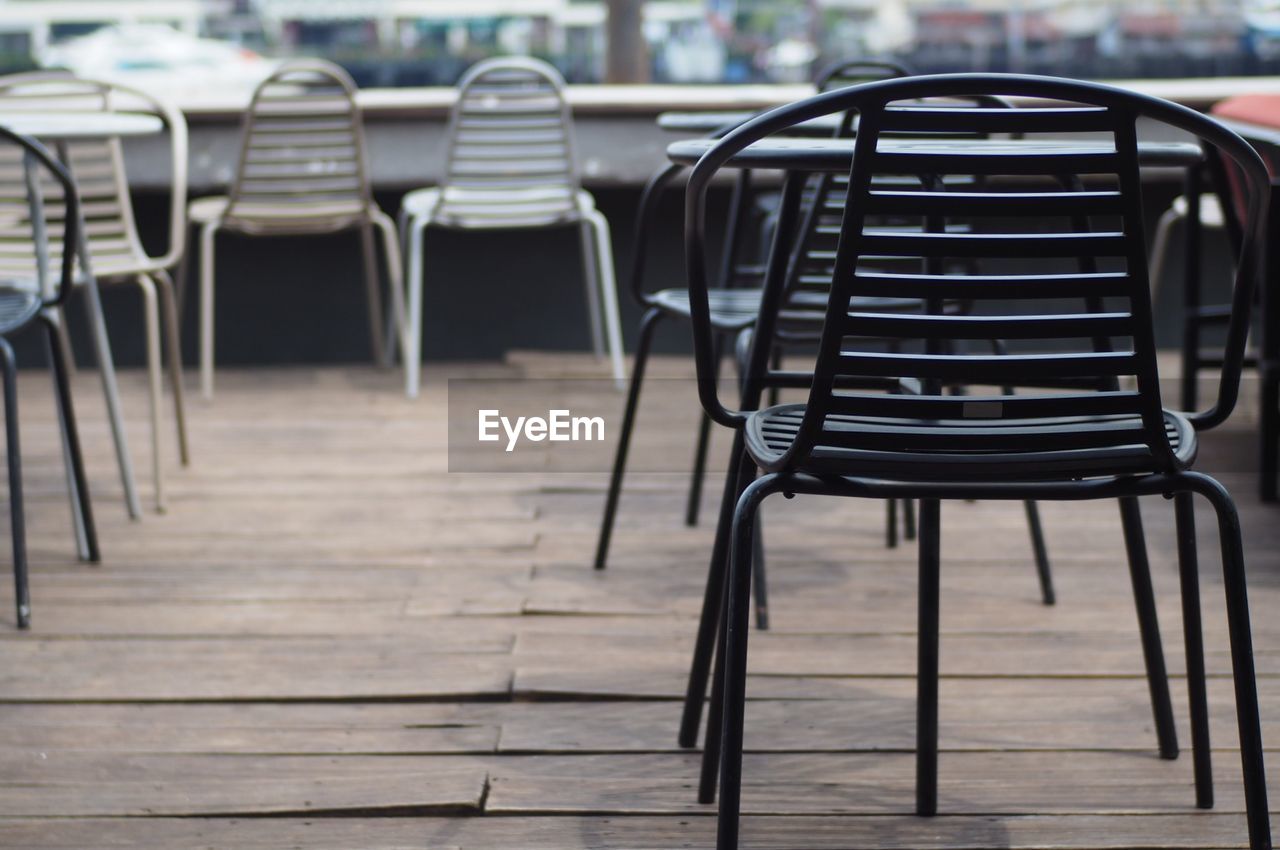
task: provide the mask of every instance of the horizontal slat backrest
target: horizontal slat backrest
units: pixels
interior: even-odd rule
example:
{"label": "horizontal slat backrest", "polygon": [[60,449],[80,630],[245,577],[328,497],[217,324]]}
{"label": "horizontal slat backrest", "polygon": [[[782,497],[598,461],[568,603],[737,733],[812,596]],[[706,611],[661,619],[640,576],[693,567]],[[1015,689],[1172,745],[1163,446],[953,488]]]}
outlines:
{"label": "horizontal slat backrest", "polygon": [[231,192],[227,218],[253,223],[265,220],[286,225],[290,214],[302,219],[355,217],[367,209],[370,199],[364,151],[362,116],[355,99],[355,86],[343,69],[326,62],[307,60],[287,63],[257,88],[245,118],[240,161]]}
{"label": "horizontal slat backrest", "polygon": [[[146,261],[146,254],[139,240],[120,141],[116,138],[72,141],[63,146],[67,163],[77,182],[92,266],[104,269],[121,266],[135,266]],[[148,102],[115,92],[110,84],[62,75],[40,73],[0,77],[0,112],[46,111],[96,114],[120,110],[153,112]],[[46,174],[45,211],[49,233],[61,233],[64,213],[60,187]],[[25,252],[0,251],[0,274],[19,271],[29,267]],[[0,154],[0,166],[5,172],[7,186],[14,170],[21,171],[21,153],[8,148]],[[55,264],[63,251],[56,239],[49,247]]]}
{"label": "horizontal slat backrest", "polygon": [[[826,283],[830,290],[813,388],[794,451],[811,469],[843,451],[907,451],[953,458],[994,449],[1058,455],[1084,449],[1143,455],[1151,469],[1166,469],[1172,462],[1160,407],[1145,260],[1134,115],[1112,107],[1080,105],[1012,109],[916,103],[877,104],[861,111],[852,169],[838,203],[839,226],[826,226],[836,240]],[[925,392],[910,399],[839,389],[854,377],[907,379]],[[921,310],[905,312],[858,306],[861,298],[920,299]],[[962,399],[942,394],[948,384],[971,387]],[[963,315],[946,308],[960,299],[972,305]],[[1031,299],[1036,306],[1027,314],[1010,299]],[[1090,423],[1067,423],[1072,416],[1098,416]],[[889,256],[906,269],[885,267]],[[880,350],[870,340],[889,342]]]}
{"label": "horizontal slat backrest", "polygon": [[574,158],[571,118],[563,94],[563,82],[556,70],[543,62],[526,58],[500,58],[479,63],[460,81],[458,98],[451,116],[440,217],[460,226],[537,226],[575,216],[578,182]]}
{"label": "horizontal slat backrest", "polygon": [[[812,176],[788,277],[792,315],[799,319],[799,329],[794,322],[783,322],[779,331],[784,338],[790,334],[806,335],[804,326],[809,325],[808,335],[812,335],[812,306],[806,310],[797,305],[813,305],[814,296],[825,296],[830,288],[849,186],[849,174],[825,173]],[[867,216],[864,223],[869,232],[901,233],[922,226],[918,212],[908,200],[897,207],[890,203]],[[902,253],[892,239],[885,239],[878,254],[868,253],[861,258],[864,268],[889,273],[909,273],[923,271],[922,258],[909,252]],[[901,141],[987,139],[994,135],[991,129],[980,127],[962,132],[951,129],[939,131],[924,124],[883,132],[883,136]],[[938,175],[938,194],[951,198],[967,197],[971,199],[986,196],[972,190],[981,185],[983,177],[970,174]],[[919,174],[880,174],[873,179],[879,190],[895,197],[901,193],[913,199],[920,186]],[[940,104],[916,104],[921,111],[932,109],[971,109],[976,113],[996,112],[1009,107],[997,98],[950,99]],[[856,115],[845,115],[840,134],[849,138],[854,135]],[[969,225],[961,218],[950,225],[953,231],[965,231]],[[899,293],[892,292],[878,297],[903,298]],[[959,309],[955,304],[949,304],[947,309]]]}

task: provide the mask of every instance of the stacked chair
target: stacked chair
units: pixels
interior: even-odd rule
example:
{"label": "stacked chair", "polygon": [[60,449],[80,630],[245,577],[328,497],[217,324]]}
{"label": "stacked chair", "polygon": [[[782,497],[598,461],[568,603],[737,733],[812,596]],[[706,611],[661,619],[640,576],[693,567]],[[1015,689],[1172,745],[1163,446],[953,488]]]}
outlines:
{"label": "stacked chair", "polygon": [[[847,183],[839,176],[812,177],[801,188],[806,213],[790,223],[785,239],[799,235],[795,261],[787,267],[785,323],[771,344],[770,361],[780,368],[784,351],[812,349],[821,326],[823,293],[812,291],[828,272],[834,247],[832,236]],[[640,206],[630,287],[637,301],[645,306],[632,378],[595,556],[595,569],[605,568],[646,364],[655,326],[665,317],[690,317],[691,307],[686,289],[668,289],[649,294],[643,286],[647,237],[656,223],[660,193],[684,168],[678,164],[660,170],[645,187]],[[749,171],[737,175],[726,228],[725,246],[717,271],[719,283],[710,293],[710,320],[715,331],[715,362],[719,363],[727,340],[737,339],[739,352],[744,352],[760,312],[761,280],[766,271],[766,259],[750,264],[742,262],[744,225],[754,204]],[[909,73],[902,66],[881,62],[853,60],[834,66],[818,78],[819,89],[827,91],[870,80],[899,78]],[[705,631],[699,638],[699,656],[690,685],[690,705],[680,740],[692,747],[702,697],[693,703],[693,694],[705,690],[705,669],[710,660],[711,634]],[[1055,596],[1038,512],[1033,502],[1026,502],[1026,512],[1044,603],[1052,604]],[[704,417],[699,431],[686,521],[695,522],[711,419]],[[762,550],[754,561],[757,571],[755,590],[758,626],[768,628],[767,596]],[[807,374],[775,368],[768,378],[768,390],[774,398],[780,389],[807,386]],[[913,536],[912,502],[888,500],[886,543],[893,547],[897,541],[896,505],[904,505],[908,539]],[[719,518],[720,530],[712,560],[723,559],[734,469],[731,464]],[[768,211],[762,234],[762,252],[779,237],[778,199],[763,204]],[[919,298],[877,298],[867,303],[883,310],[914,311],[924,307]],[[836,137],[852,137],[855,127],[850,115],[833,130]],[[880,257],[881,266],[893,261]]]}

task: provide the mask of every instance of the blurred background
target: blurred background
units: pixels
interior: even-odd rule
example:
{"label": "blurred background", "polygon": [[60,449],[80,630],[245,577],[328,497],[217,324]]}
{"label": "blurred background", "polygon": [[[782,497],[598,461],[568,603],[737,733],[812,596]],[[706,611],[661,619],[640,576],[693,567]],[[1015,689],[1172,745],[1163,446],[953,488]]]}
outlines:
{"label": "blurred background", "polygon": [[494,54],[525,54],[547,59],[572,83],[784,83],[810,80],[815,66],[852,55],[895,57],[921,72],[978,70],[1034,72],[1093,78],[1210,77],[1280,73],[1280,0],[0,0],[0,71],[60,66],[91,77],[116,77],[179,97],[187,90],[251,90],[279,58],[319,54],[346,67],[361,87],[453,85],[468,65]]}

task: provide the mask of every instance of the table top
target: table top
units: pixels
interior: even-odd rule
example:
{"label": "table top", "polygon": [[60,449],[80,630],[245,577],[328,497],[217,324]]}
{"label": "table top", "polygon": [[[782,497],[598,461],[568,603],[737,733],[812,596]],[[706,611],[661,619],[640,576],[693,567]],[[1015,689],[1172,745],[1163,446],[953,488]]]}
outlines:
{"label": "table top", "polygon": [[[752,144],[731,158],[725,167],[759,169],[795,169],[818,172],[837,172],[850,170],[855,140],[851,138],[806,139],[786,137],[771,137]],[[1108,141],[975,139],[957,140],[927,139],[884,139],[879,147],[880,152],[967,154],[979,156],[1058,153],[1074,156],[1114,153],[1114,146]],[[1146,166],[1187,167],[1200,163],[1204,156],[1198,144],[1178,142],[1138,142],[1139,163]],[[692,165],[717,142],[710,139],[690,139],[672,143],[667,150],[669,159],[675,164]]]}
{"label": "table top", "polygon": [[27,112],[12,112],[0,114],[0,125],[13,132],[47,141],[55,141],[112,137],[149,135],[160,132],[165,127],[159,116],[143,113],[117,112],[77,112],[31,111]]}
{"label": "table top", "polygon": [[[661,113],[657,118],[657,127],[667,131],[698,135],[705,135],[727,127],[739,125],[762,113],[743,110],[739,111],[716,111],[690,112],[674,111]],[[796,125],[787,132],[792,136],[831,137],[836,132],[843,116],[835,112]]]}

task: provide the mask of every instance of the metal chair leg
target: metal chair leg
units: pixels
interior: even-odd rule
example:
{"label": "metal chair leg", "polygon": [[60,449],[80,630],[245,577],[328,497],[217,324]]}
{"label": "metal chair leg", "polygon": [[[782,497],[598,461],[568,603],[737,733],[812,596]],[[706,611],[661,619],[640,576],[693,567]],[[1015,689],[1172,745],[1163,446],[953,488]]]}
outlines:
{"label": "metal chair leg", "polygon": [[899,543],[898,536],[897,499],[888,499],[886,502],[886,548],[896,548]]}
{"label": "metal chair leg", "polygon": [[754,534],[752,528],[760,503],[771,491],[774,476],[766,476],[759,479],[744,491],[734,510],[727,614],[724,632],[723,698],[723,726],[721,734],[720,785],[720,804],[718,816],[717,850],[737,850],[741,791],[742,753],[745,712],[745,692],[749,627],[751,568],[750,562]]}
{"label": "metal chair leg", "polygon": [[600,296],[603,312],[605,333],[614,381],[620,389],[625,385],[624,347],[617,293],[617,286],[610,227],[604,215],[593,207],[584,213],[594,232],[594,242],[595,254],[598,260]]}
{"label": "metal chair leg", "polygon": [[1174,496],[1188,692],[1189,697],[1196,797],[1196,805],[1200,808],[1212,808],[1214,800],[1205,666],[1201,617],[1195,520],[1194,515],[1194,494],[1182,491]]}
{"label": "metal chair leg", "polygon": [[15,354],[8,340],[0,336],[0,366],[2,366],[7,450],[8,482],[9,487],[16,613],[17,626],[22,629],[29,628],[31,608],[29,586],[19,432],[18,404],[16,386],[17,376]]}
{"label": "metal chair leg", "polygon": [[696,744],[719,627],[722,619],[733,510],[740,494],[739,476],[754,474],[754,468],[748,469],[751,463],[744,453],[742,432],[736,430],[726,473],[716,532],[708,569],[708,575],[686,690],[678,741],[682,748],[693,748]]}
{"label": "metal chair leg", "polygon": [[183,383],[183,370],[177,301],[173,280],[162,270],[153,277],[161,308],[171,390],[173,394],[175,420],[181,465],[185,467],[190,465],[190,454],[185,413],[185,393]]}
{"label": "metal chair leg", "polygon": [[920,537],[918,549],[919,582],[918,595],[917,743],[916,786],[916,813],[922,816],[933,816],[937,809],[938,703],[940,587],[940,503],[937,499],[923,499],[920,503]]}
{"label": "metal chair leg", "polygon": [[1119,499],[1122,523],[1133,591],[1139,626],[1160,756],[1166,759],[1175,759],[1178,754],[1178,744],[1164,656],[1139,504],[1135,496]]}
{"label": "metal chair leg", "polygon": [[606,567],[609,547],[617,509],[640,392],[654,331],[663,314],[655,308],[650,308],[642,319],[628,395],[603,515],[594,564],[594,569],[601,570]]}
{"label": "metal chair leg", "polygon": [[591,342],[594,355],[598,359],[603,359],[605,355],[604,333],[601,308],[596,249],[590,223],[584,218],[579,227],[580,251],[584,274],[584,281]]}
{"label": "metal chair leg", "polygon": [[399,231],[390,217],[380,212],[375,212],[372,218],[373,224],[381,232],[391,304],[391,313],[387,315],[387,325],[384,336],[383,359],[388,364],[393,364],[397,348],[403,359],[405,350],[405,325],[406,313],[403,274],[403,255],[400,249]]}
{"label": "metal chair leg", "polygon": [[[90,277],[80,288],[84,291],[89,318],[89,325],[113,439],[117,463],[128,514],[131,519],[140,519],[142,514],[127,437],[116,374],[97,281]],[[88,256],[87,247],[82,246],[81,258]],[[69,381],[70,367],[66,366]]]}
{"label": "metal chair leg", "polygon": [[1043,605],[1053,605],[1056,601],[1056,596],[1053,585],[1051,568],[1037,504],[1034,500],[1025,500],[1024,506],[1042,597]]}
{"label": "metal chair leg", "polygon": [[384,315],[382,303],[381,286],[376,249],[373,236],[373,225],[371,219],[366,219],[359,227],[363,273],[366,291],[372,361],[377,365],[384,366],[389,365],[386,356],[387,350],[384,344],[383,327]]}
{"label": "metal chair leg", "polygon": [[[703,410],[700,414],[698,434],[687,500],[685,522],[686,526],[693,527],[697,525],[699,515],[707,452],[710,440],[711,420]],[[713,342],[713,361],[716,367],[717,379],[723,355],[724,337],[716,333]]]}
{"label": "metal chair leg", "polygon": [[752,557],[753,581],[753,597],[755,606],[756,626],[758,630],[767,631],[770,627],[768,603],[767,574],[765,563],[762,524],[758,516],[753,525],[753,553]]}
{"label": "metal chair leg", "polygon": [[906,541],[915,541],[917,537],[916,519],[915,500],[911,499],[904,499],[902,507],[903,509],[903,536]]}
{"label": "metal chair leg", "polygon": [[1259,430],[1260,446],[1260,499],[1271,503],[1280,499],[1280,436],[1280,367],[1265,363],[1260,365],[1261,403]]}
{"label": "metal chair leg", "polygon": [[73,520],[77,535],[77,548],[81,560],[97,563],[101,560],[92,508],[74,411],[67,365],[57,341],[56,317],[47,312],[42,316],[48,332],[47,346],[55,388],[71,493]]}
{"label": "metal chair leg", "polygon": [[64,360],[67,365],[69,375],[73,378],[77,375],[77,369],[74,348],[68,328],[65,309],[58,308],[60,319],[56,326],[58,342],[63,354]]}
{"label": "metal chair leg", "polygon": [[199,350],[201,390],[203,396],[207,399],[213,399],[214,343],[214,299],[215,271],[214,260],[215,238],[218,227],[217,222],[210,222],[202,225],[200,235],[200,301]]}
{"label": "metal chair leg", "polygon": [[1269,850],[1272,846],[1255,672],[1242,539],[1238,513],[1228,492],[1214,478],[1194,473],[1184,475],[1211,501],[1217,514],[1222,555],[1229,632],[1246,804],[1246,813],[1251,850]]}
{"label": "metal chair leg", "polygon": [[424,244],[425,232],[431,223],[430,215],[410,215],[405,235],[407,266],[406,270],[407,296],[403,355],[405,368],[406,394],[408,398],[417,398],[420,391],[421,377],[423,308]]}
{"label": "metal chair leg", "polygon": [[166,510],[163,471],[163,455],[161,443],[162,374],[159,308],[156,290],[150,278],[140,274],[135,279],[143,298],[143,311],[145,331],[151,437],[152,471],[155,504],[157,512],[162,513]]}

